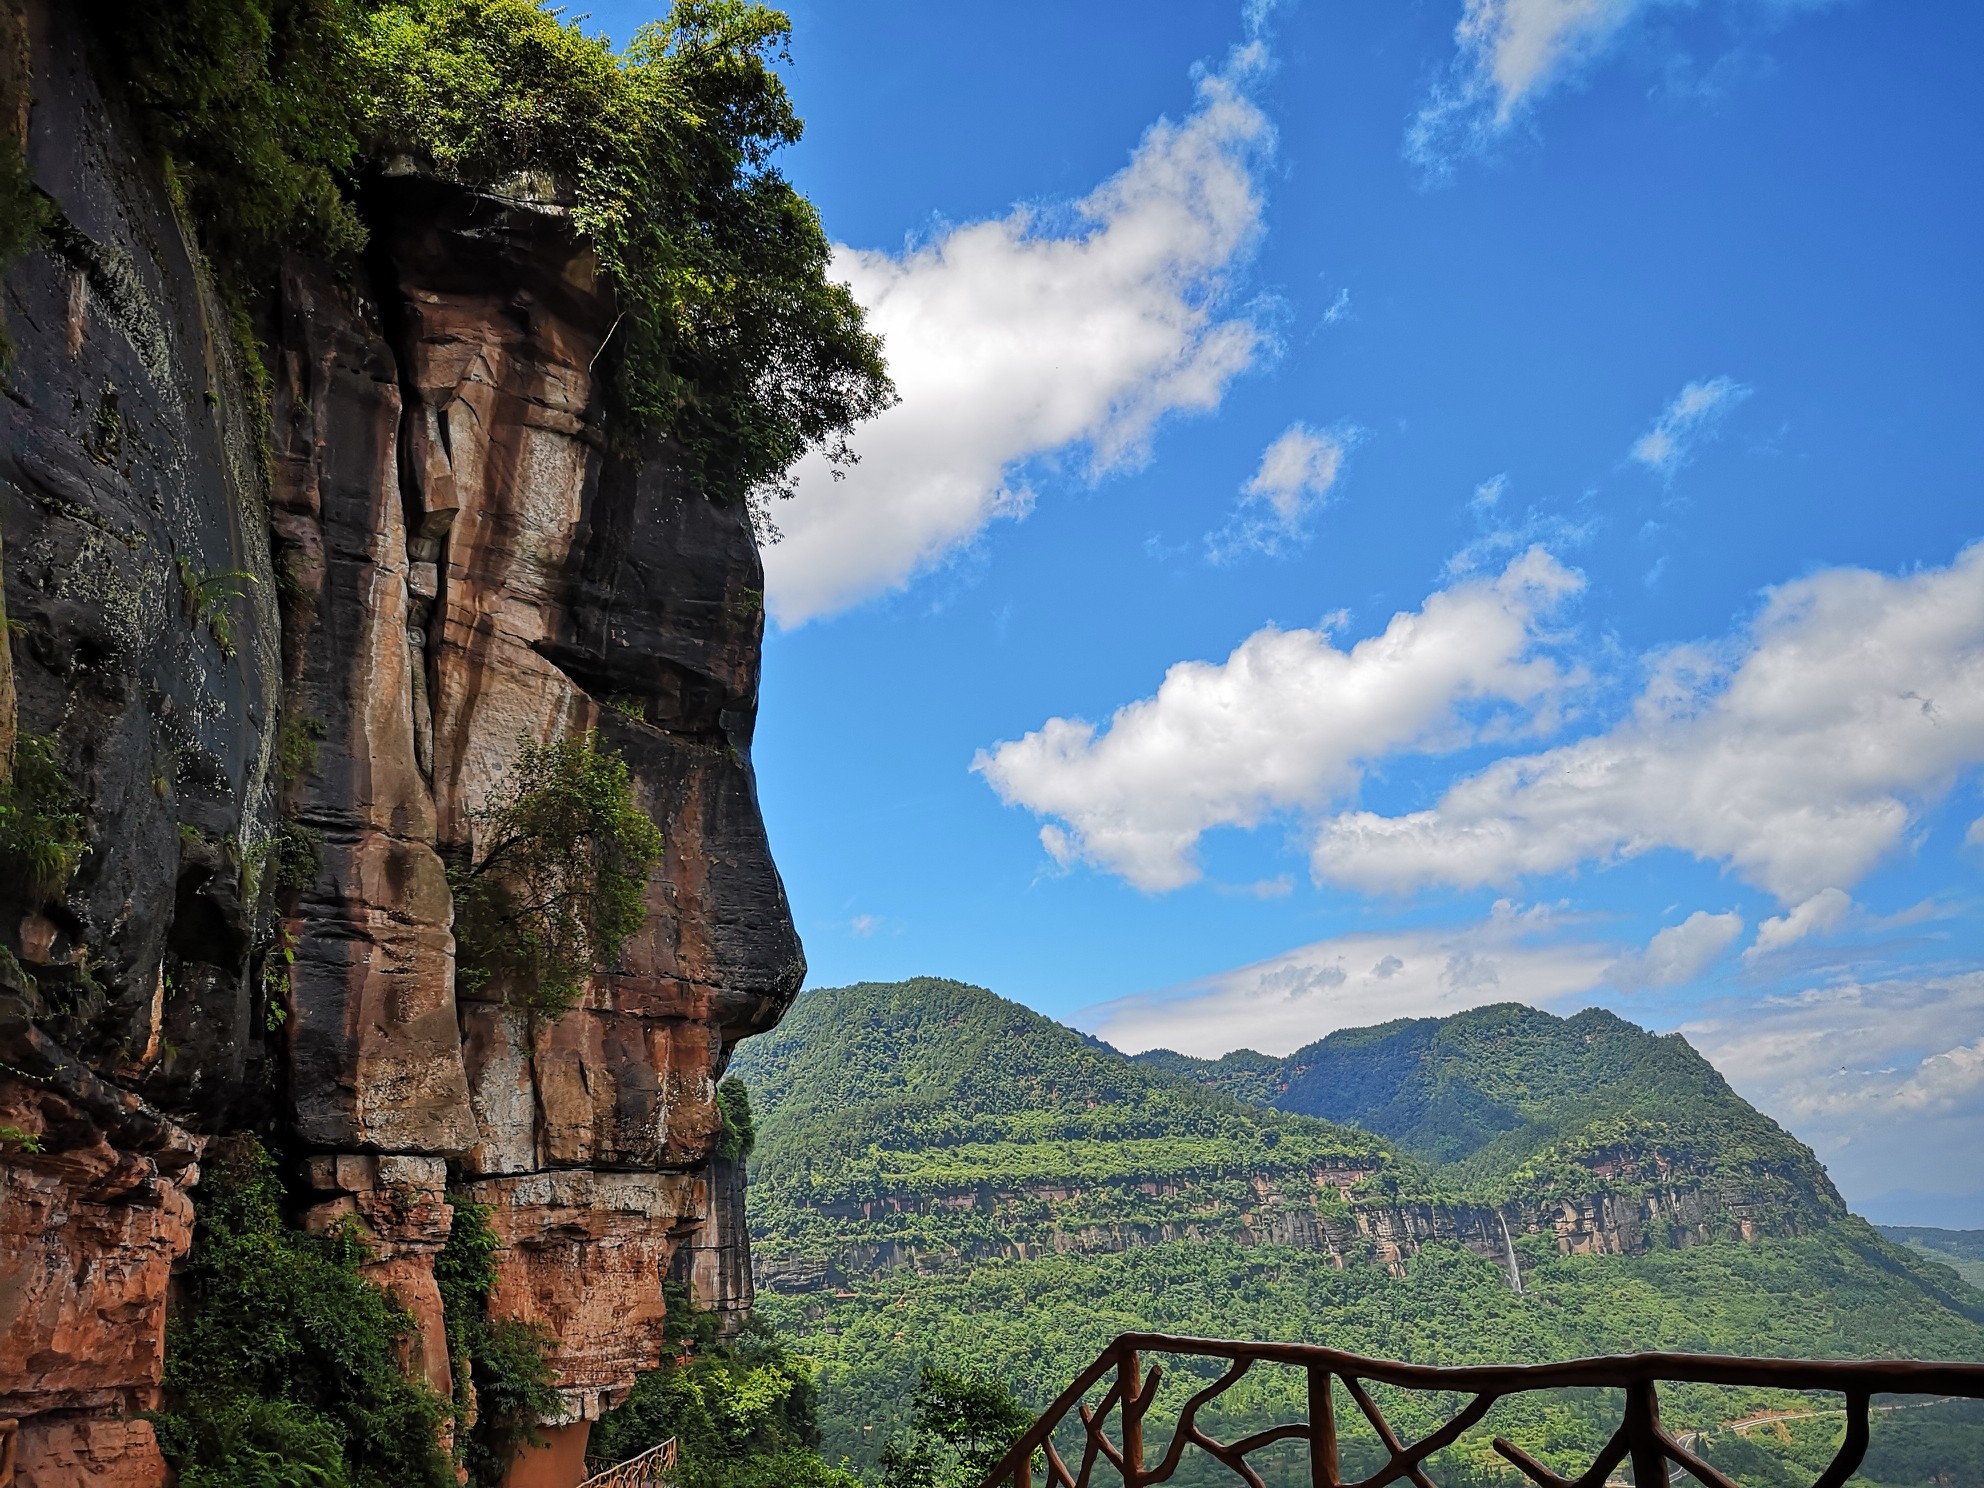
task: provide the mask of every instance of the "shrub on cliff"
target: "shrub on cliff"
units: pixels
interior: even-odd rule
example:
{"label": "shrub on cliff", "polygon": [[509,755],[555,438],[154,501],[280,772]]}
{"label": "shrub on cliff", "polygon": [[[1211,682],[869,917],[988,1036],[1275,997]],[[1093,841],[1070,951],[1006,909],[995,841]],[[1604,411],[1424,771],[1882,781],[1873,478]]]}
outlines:
{"label": "shrub on cliff", "polygon": [[455,1477],[437,1443],[445,1406],[425,1385],[408,1377],[399,1360],[399,1346],[412,1330],[412,1319],[394,1298],[358,1273],[368,1252],[350,1227],[307,1235],[285,1224],[275,1165],[254,1138],[242,1135],[216,1141],[203,1164],[193,1247],[180,1275],[181,1300],[168,1319],[166,1379],[170,1404],[153,1417],[163,1452],[185,1488],[451,1488]]}
{"label": "shrub on cliff", "polygon": [[443,1299],[445,1325],[455,1386],[455,1453],[475,1488],[497,1488],[518,1447],[538,1438],[534,1425],[562,1411],[547,1356],[552,1340],[543,1328],[515,1320],[492,1319],[488,1312],[489,1295],[495,1284],[494,1255],[500,1241],[488,1222],[489,1208],[452,1191],[447,1197],[454,1214],[448,1242],[435,1261],[434,1274]]}
{"label": "shrub on cliff", "polygon": [[56,741],[52,737],[24,732],[15,739],[11,776],[0,781],[0,894],[22,905],[38,907],[44,901],[61,896],[88,850],[82,834],[83,822],[77,793],[61,765]]}
{"label": "shrub on cliff", "polygon": [[724,1124],[718,1147],[718,1157],[735,1162],[747,1161],[755,1147],[755,1126],[747,1086],[737,1075],[729,1075],[718,1084],[716,1100]]}
{"label": "shrub on cliff", "polygon": [[366,239],[355,184],[368,162],[411,155],[437,174],[476,187],[500,186],[524,170],[551,176],[575,191],[573,221],[617,289],[620,311],[601,362],[623,443],[650,432],[672,436],[677,454],[711,493],[732,500],[779,488],[787,469],[810,448],[846,459],[845,432],[893,398],[877,342],[847,288],[827,278],[830,248],[813,208],[769,162],[803,127],[775,70],[791,30],[784,14],[743,0],[677,0],[621,54],[536,0],[95,0],[100,25],[212,251],[240,267],[264,262],[285,244],[350,254]]}
{"label": "shrub on cliff", "polygon": [[614,963],[624,942],[643,923],[646,877],[661,853],[661,833],[633,801],[628,769],[618,754],[601,748],[597,733],[541,745],[524,739],[509,774],[475,816],[475,850],[452,869],[461,985],[472,990],[496,976],[521,990],[532,1011],[554,1017],[574,1006],[592,972]]}

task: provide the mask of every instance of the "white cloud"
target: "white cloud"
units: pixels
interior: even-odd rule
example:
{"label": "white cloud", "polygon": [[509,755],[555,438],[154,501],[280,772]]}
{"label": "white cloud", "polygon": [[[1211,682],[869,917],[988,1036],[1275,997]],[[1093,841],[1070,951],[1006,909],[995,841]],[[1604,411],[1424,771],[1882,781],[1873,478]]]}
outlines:
{"label": "white cloud", "polygon": [[1984,972],[1970,971],[1948,976],[1845,984],[1743,1002],[1724,1013],[1684,1024],[1680,1030],[1740,1087],[1766,1092],[1773,1106],[1795,1121],[1863,1117],[1898,1104],[1913,1110],[1978,1094],[1978,1039],[1984,1035]]}
{"label": "white cloud", "polygon": [[1893,1092],[1896,1104],[1912,1110],[1940,1110],[1956,1108],[1984,1093],[1984,1037],[1972,1042],[1925,1058],[1911,1075]]}
{"label": "white cloud", "polygon": [[855,936],[870,937],[881,924],[880,917],[865,913],[854,916],[849,922],[849,929]]}
{"label": "white cloud", "polygon": [[1715,914],[1697,910],[1682,923],[1655,932],[1644,951],[1622,958],[1607,969],[1607,980],[1623,990],[1672,986],[1694,981],[1743,933],[1744,919],[1734,911]]}
{"label": "white cloud", "polygon": [[1664,655],[1630,716],[1605,733],[1538,754],[1507,758],[1451,786],[1436,807],[1400,817],[1349,811],[1324,824],[1311,857],[1317,878],[1371,890],[1405,891],[1425,885],[1481,886],[1617,860],[1666,846],[1726,865],[1790,906],[1832,887],[1849,888],[1903,842],[1923,810],[1984,758],[1984,543],[1965,550],[1951,566],[1892,577],[1857,569],[1831,569],[1775,589],[1727,665],[1698,647]]}
{"label": "white cloud", "polygon": [[1162,119],[1147,132],[1127,168],[1074,207],[1075,225],[1057,233],[1026,205],[1000,219],[958,226],[904,255],[837,248],[831,272],[850,283],[884,345],[901,401],[853,436],[860,462],[839,482],[818,455],[795,470],[796,497],[775,513],[785,539],[765,551],[768,603],[779,624],[792,626],[899,586],[975,538],[995,517],[1023,515],[1033,497],[1019,470],[1028,459],[1082,446],[1092,476],[1137,463],[1165,414],[1215,408],[1228,382],[1253,362],[1263,335],[1252,321],[1219,313],[1229,276],[1259,234],[1262,202],[1253,170],[1272,133],[1242,85],[1267,59],[1258,41],[1236,51],[1228,68],[1201,78],[1196,108],[1181,124]]}
{"label": "white cloud", "polygon": [[1984,971],[1846,984],[1780,997],[1748,999],[1679,1029],[1748,1098],[1813,1144],[1855,1207],[1886,1195],[1908,1194],[1931,1197],[1942,1195],[1951,1214],[1958,1200],[1984,1198],[1984,1170],[1968,1156],[1984,1148]]}
{"label": "white cloud", "polygon": [[[1465,0],[1454,34],[1457,53],[1447,78],[1437,84],[1407,130],[1406,155],[1436,176],[1451,174],[1454,157],[1484,148],[1518,122],[1533,104],[1552,89],[1577,80],[1586,69],[1613,50],[1635,21],[1658,10],[1690,10],[1699,0]],[[1802,9],[1815,9],[1831,0],[1763,0],[1745,7],[1750,15],[1729,4],[1737,23],[1769,26]]]}
{"label": "white cloud", "polygon": [[1964,840],[1966,845],[1973,846],[1984,846],[1984,817],[1980,817],[1971,823],[1966,832]]}
{"label": "white cloud", "polygon": [[1546,1003],[1589,990],[1599,983],[1611,954],[1602,946],[1549,941],[1557,926],[1543,909],[1519,910],[1504,901],[1483,922],[1458,928],[1410,929],[1333,938],[1174,989],[1101,1003],[1075,1016],[1075,1024],[1132,1053],[1159,1046],[1211,1058],[1241,1046],[1283,1055],[1335,1030],[1410,1016],[1439,1016],[1495,1002]]}
{"label": "white cloud", "polygon": [[1751,395],[1753,389],[1725,376],[1687,383],[1628,452],[1631,459],[1666,477],[1691,461],[1695,443],[1712,434],[1716,425],[1733,407]]}
{"label": "white cloud", "polygon": [[1256,474],[1242,488],[1243,502],[1222,530],[1207,537],[1209,549],[1216,562],[1252,550],[1272,554],[1281,551],[1284,545],[1306,537],[1308,518],[1327,501],[1359,431],[1346,427],[1321,432],[1299,422],[1292,425],[1266,447]]}
{"label": "white cloud", "polygon": [[1750,962],[1770,953],[1790,946],[1814,934],[1823,933],[1837,927],[1852,908],[1851,896],[1836,888],[1828,887],[1798,903],[1786,915],[1765,919],[1759,927],[1755,941],[1744,953],[1744,962]]}
{"label": "white cloud", "polygon": [[[1430,595],[1419,612],[1396,614],[1383,633],[1339,651],[1326,630],[1262,629],[1243,641],[1223,663],[1181,662],[1170,668],[1156,694],[1118,709],[1105,732],[1080,719],[1054,718],[1024,737],[980,752],[972,764],[1007,802],[1059,820],[1041,828],[1041,840],[1058,862],[1089,861],[1150,892],[1177,888],[1200,876],[1193,856],[1200,835],[1216,826],[1254,826],[1275,810],[1323,806],[1356,788],[1363,763],[1397,751],[1451,748],[1546,717],[1566,678],[1556,661],[1537,654],[1537,622],[1583,582],[1540,548],[1533,548],[1492,579],[1471,579]],[[1488,705],[1486,718],[1469,717],[1470,705]]]}
{"label": "white cloud", "polygon": [[1659,0],[1466,0],[1454,34],[1458,53],[1450,77],[1435,88],[1409,128],[1406,147],[1409,158],[1438,173],[1450,169],[1450,156],[1479,147],[1508,128],[1528,102],[1603,53],[1638,12]]}

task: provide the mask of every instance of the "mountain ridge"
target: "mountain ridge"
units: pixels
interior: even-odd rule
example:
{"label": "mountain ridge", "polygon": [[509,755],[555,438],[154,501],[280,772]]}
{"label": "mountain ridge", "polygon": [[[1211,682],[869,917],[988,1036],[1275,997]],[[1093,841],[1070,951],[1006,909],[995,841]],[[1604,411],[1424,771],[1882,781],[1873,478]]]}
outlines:
{"label": "mountain ridge", "polygon": [[[1243,1049],[1214,1062],[1161,1050],[1131,1056],[1135,1061],[1207,1084],[1254,1104],[1353,1125],[1385,1136],[1410,1155],[1479,1175],[1519,1164],[1597,1124],[1663,1119],[1672,1128],[1679,1113],[1695,1118],[1688,1134],[1721,1145],[1744,1144],[1777,1150],[1795,1142],[1807,1182],[1838,1200],[1810,1150],[1736,1094],[1719,1072],[1678,1034],[1655,1035],[1606,1010],[1588,1007],[1564,1018],[1517,1003],[1500,1003],[1437,1018],[1404,1019],[1334,1032],[1279,1060]],[[1690,1096],[1684,1114],[1676,1111],[1676,1097]]]}
{"label": "mountain ridge", "polygon": [[[1509,1265],[1515,1236],[1549,1232],[1560,1248],[1625,1251],[1813,1230],[1845,1215],[1845,1207],[1811,1150],[1747,1104],[1681,1039],[1660,1039],[1606,1013],[1565,1020],[1514,1005],[1342,1034],[1298,1069],[1292,1087],[1316,1100],[1320,1078],[1369,1097],[1397,1070],[1446,1037],[1445,1065],[1482,1061],[1483,1048],[1517,1041],[1524,1062],[1493,1085],[1502,1104],[1447,1072],[1442,1100],[1418,1102],[1436,1122],[1457,1102],[1476,1110],[1482,1139],[1457,1162],[1361,1126],[1266,1104],[1258,1071],[1245,1099],[1182,1055],[1131,1056],[984,989],[935,977],[892,984],[866,983],[805,993],[778,1031],[743,1047],[734,1068],[756,1089],[761,1116],[752,1201],[760,1270],[773,1284],[822,1286],[873,1266],[959,1264],[1042,1249],[1110,1251],[1185,1238],[1288,1244],[1329,1254],[1339,1266],[1370,1259],[1397,1269],[1430,1240],[1454,1240]],[[1612,1094],[1570,1121],[1561,1098],[1523,1093],[1546,1082],[1538,1064],[1563,1045],[1600,1050],[1588,1060]],[[1377,1074],[1346,1081],[1343,1053],[1374,1047]],[[1525,1099],[1523,1120],[1505,1119],[1515,1098]]]}

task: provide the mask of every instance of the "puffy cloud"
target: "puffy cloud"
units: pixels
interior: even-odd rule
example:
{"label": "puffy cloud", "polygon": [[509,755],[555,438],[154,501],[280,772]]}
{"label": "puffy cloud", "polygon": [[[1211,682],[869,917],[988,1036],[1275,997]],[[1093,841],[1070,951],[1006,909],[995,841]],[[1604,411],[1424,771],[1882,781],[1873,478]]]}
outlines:
{"label": "puffy cloud", "polygon": [[1075,1023],[1131,1053],[1159,1046],[1211,1058],[1241,1046],[1283,1055],[1335,1030],[1410,1016],[1439,1016],[1498,1001],[1545,1003],[1591,989],[1601,981],[1610,955],[1604,947],[1555,940],[1559,927],[1543,909],[1519,910],[1504,900],[1485,921],[1453,929],[1412,929],[1337,937],[1173,989],[1101,1003],[1077,1015]]}
{"label": "puffy cloud", "polygon": [[1170,668],[1156,694],[1116,710],[1106,731],[1078,719],[1054,718],[1024,737],[979,752],[973,764],[1005,801],[1059,820],[1041,827],[1042,844],[1063,864],[1079,859],[1107,868],[1149,892],[1176,888],[1199,877],[1193,854],[1202,833],[1222,825],[1252,826],[1277,810],[1322,806],[1356,788],[1363,763],[1400,750],[1450,749],[1511,727],[1510,708],[1545,713],[1566,679],[1557,662],[1537,654],[1537,622],[1583,582],[1539,547],[1515,558],[1498,577],[1468,580],[1431,595],[1418,612],[1396,614],[1382,633],[1339,651],[1326,630],[1264,628],[1246,639],[1223,663],[1181,662]]}
{"label": "puffy cloud", "polygon": [[1607,971],[1607,979],[1623,990],[1677,985],[1695,980],[1743,933],[1744,919],[1734,911],[1715,914],[1697,910],[1680,924],[1657,931],[1643,951],[1616,961]]}
{"label": "puffy cloud", "polygon": [[1628,452],[1631,459],[1666,477],[1691,461],[1695,444],[1712,434],[1717,423],[1738,403],[1749,397],[1754,390],[1725,376],[1687,383]]}
{"label": "puffy cloud", "polygon": [[1392,818],[1358,810],[1325,823],[1311,857],[1317,878],[1371,890],[1406,891],[1423,885],[1484,886],[1671,847],[1730,867],[1789,907],[1832,887],[1849,888],[1903,841],[1923,809],[1984,758],[1984,545],[1973,545],[1950,566],[1892,577],[1853,568],[1824,571],[1773,590],[1749,632],[1729,648],[1733,664],[1697,648],[1665,655],[1629,717],[1605,733],[1548,751],[1505,759],[1455,784],[1432,809]]}
{"label": "puffy cloud", "polygon": [[1911,1110],[1934,1109],[1953,1109],[1970,1102],[1984,1092],[1984,1037],[1975,1041],[1926,1057],[1894,1093],[1894,1103]]}
{"label": "puffy cloud", "polygon": [[1837,927],[1852,908],[1852,898],[1839,889],[1828,887],[1798,903],[1786,915],[1765,919],[1759,927],[1755,942],[1744,952],[1744,960],[1748,962],[1801,941],[1813,934],[1826,932]]}
{"label": "puffy cloud", "polygon": [[1208,547],[1216,562],[1250,549],[1271,554],[1306,536],[1307,520],[1329,497],[1358,431],[1347,428],[1319,432],[1298,421],[1276,438],[1264,452],[1257,472],[1242,488],[1243,502],[1222,531],[1208,535]]}
{"label": "puffy cloud", "polygon": [[1018,469],[1029,459],[1080,446],[1095,476],[1142,460],[1155,427],[1169,412],[1213,409],[1231,378],[1251,364],[1263,338],[1255,323],[1218,311],[1230,274],[1258,235],[1263,204],[1253,169],[1270,142],[1270,128],[1243,88],[1267,56],[1258,41],[1238,50],[1227,68],[1201,78],[1196,109],[1179,124],[1162,119],[1147,132],[1127,168],[1073,207],[1073,223],[1058,231],[1025,205],[998,219],[957,226],[904,254],[837,249],[831,272],[848,282],[882,337],[901,401],[853,436],[860,462],[840,481],[818,455],[795,470],[796,497],[774,514],[785,536],[765,552],[768,606],[789,627],[901,585],[971,540],[997,517],[1022,515],[1033,498]]}

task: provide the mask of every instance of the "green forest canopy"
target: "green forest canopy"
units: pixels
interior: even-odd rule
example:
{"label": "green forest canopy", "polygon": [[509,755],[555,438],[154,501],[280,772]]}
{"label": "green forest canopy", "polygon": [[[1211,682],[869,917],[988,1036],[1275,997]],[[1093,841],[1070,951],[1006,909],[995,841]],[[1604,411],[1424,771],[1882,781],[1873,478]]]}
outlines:
{"label": "green forest canopy", "polygon": [[571,193],[571,220],[612,281],[621,309],[607,351],[609,406],[623,442],[665,433],[714,495],[736,499],[773,487],[809,448],[846,459],[846,432],[893,399],[880,351],[847,287],[828,278],[830,247],[813,208],[770,161],[802,128],[773,64],[784,57],[790,26],[783,13],[743,0],[676,0],[621,53],[537,0],[93,0],[98,21],[209,252],[252,283],[286,246],[349,257],[368,236],[361,186],[369,168],[405,156],[436,177],[500,191],[527,171]]}

